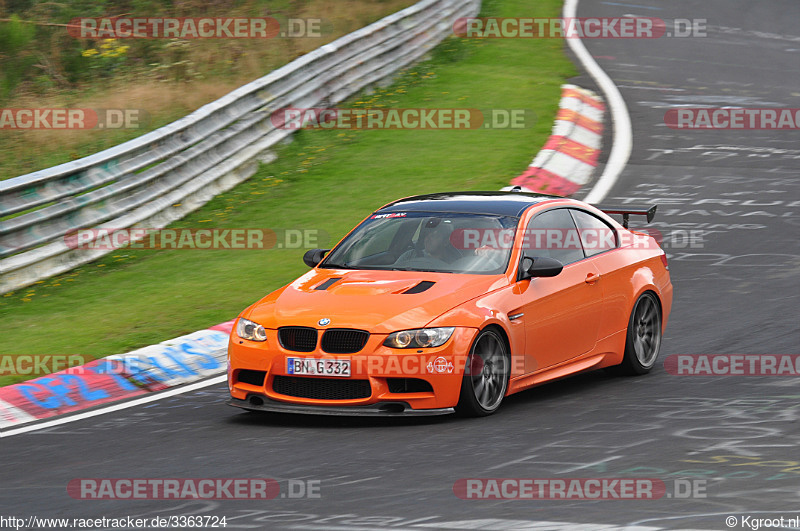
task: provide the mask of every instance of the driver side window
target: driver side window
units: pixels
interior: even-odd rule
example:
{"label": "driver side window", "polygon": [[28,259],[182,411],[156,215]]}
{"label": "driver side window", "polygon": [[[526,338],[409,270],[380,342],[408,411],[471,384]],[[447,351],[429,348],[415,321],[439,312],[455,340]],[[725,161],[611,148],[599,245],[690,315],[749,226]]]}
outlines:
{"label": "driver side window", "polygon": [[530,221],[526,230],[523,243],[523,250],[527,256],[536,256],[553,258],[565,265],[584,259],[584,255],[578,231],[570,214],[566,207],[543,212]]}

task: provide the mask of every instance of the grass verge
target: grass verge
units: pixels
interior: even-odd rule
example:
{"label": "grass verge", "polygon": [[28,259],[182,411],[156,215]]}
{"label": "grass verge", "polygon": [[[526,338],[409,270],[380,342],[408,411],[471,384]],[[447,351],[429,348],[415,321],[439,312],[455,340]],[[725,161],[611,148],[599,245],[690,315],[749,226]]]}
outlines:
{"label": "grass verge", "polygon": [[[529,109],[539,117],[534,125],[525,129],[427,130],[308,130],[299,132],[291,143],[281,147],[277,161],[261,167],[255,176],[172,226],[177,227],[271,228],[309,228],[326,232],[334,243],[372,210],[402,196],[440,191],[498,189],[525,168],[549,134],[558,103],[561,83],[576,73],[559,40],[498,39],[479,41],[450,37],[435,50],[432,59],[405,71],[391,87],[350,100],[354,107],[429,108]],[[78,354],[87,359],[128,351],[231,319],[253,301],[294,279],[308,268],[300,261],[304,250],[171,250],[152,251],[121,249],[95,263],[0,298],[0,354],[67,355]],[[524,0],[485,0],[482,16],[557,17],[560,11],[561,0],[543,0],[532,5]],[[0,377],[0,385],[23,379],[20,375]]]}
{"label": "grass verge", "polygon": [[[123,0],[117,0],[91,5],[79,0],[62,2],[6,2],[0,1],[0,108],[64,108],[127,109],[143,111],[146,117],[137,128],[76,130],[52,129],[26,129],[4,130],[0,136],[0,179],[6,179],[81,158],[124,142],[169,123],[312,50],[398,10],[413,4],[415,0],[348,0],[337,2],[326,0],[237,0],[221,2],[158,2],[153,5],[139,2],[135,12],[151,17],[271,16],[284,21],[288,18],[318,21],[314,35],[269,39],[121,39],[111,43],[101,39],[74,39],[58,23],[66,23],[74,17],[89,17],[126,12],[132,7]],[[37,31],[28,44],[13,52],[8,49],[10,25],[1,22],[9,13],[15,13],[23,19],[37,24],[22,24],[26,29]],[[30,62],[10,96],[5,97],[4,82],[11,73],[11,63]],[[103,46],[124,47],[128,51],[115,59],[100,55],[83,56],[81,50],[103,50]]]}

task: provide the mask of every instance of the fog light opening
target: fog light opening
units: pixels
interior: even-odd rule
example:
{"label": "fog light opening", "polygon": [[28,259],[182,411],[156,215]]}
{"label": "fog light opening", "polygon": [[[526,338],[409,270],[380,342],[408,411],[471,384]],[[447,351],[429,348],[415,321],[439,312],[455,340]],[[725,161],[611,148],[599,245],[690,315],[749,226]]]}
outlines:
{"label": "fog light opening", "polygon": [[251,395],[248,400],[251,405],[256,406],[260,406],[264,405],[264,400],[260,397],[253,395]]}

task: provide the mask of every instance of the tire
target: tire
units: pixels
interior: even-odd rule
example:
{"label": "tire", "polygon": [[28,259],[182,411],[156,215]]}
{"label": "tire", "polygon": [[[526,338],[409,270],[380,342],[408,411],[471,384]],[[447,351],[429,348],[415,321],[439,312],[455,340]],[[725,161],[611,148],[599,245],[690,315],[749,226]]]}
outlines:
{"label": "tire", "polygon": [[473,343],[465,367],[458,404],[455,409],[461,416],[478,417],[490,415],[498,409],[507,391],[510,374],[510,357],[506,343],[499,332],[490,328],[481,331]]}
{"label": "tire", "polygon": [[632,310],[628,325],[623,361],[616,372],[623,375],[642,375],[650,372],[658,358],[662,337],[662,323],[660,305],[656,296],[651,292],[645,292],[637,300]]}

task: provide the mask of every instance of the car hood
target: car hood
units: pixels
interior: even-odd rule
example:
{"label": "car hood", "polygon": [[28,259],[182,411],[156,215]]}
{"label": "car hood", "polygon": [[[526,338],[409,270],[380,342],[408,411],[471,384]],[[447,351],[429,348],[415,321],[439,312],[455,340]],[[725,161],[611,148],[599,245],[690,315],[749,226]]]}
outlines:
{"label": "car hood", "polygon": [[[476,275],[396,271],[313,269],[290,284],[272,293],[251,307],[243,316],[271,330],[282,326],[304,326],[318,328],[320,319],[330,319],[329,328],[354,328],[367,330],[373,333],[385,333],[424,326],[445,312],[467,301],[508,284],[507,277],[500,275]],[[404,293],[416,287],[420,293]]]}

